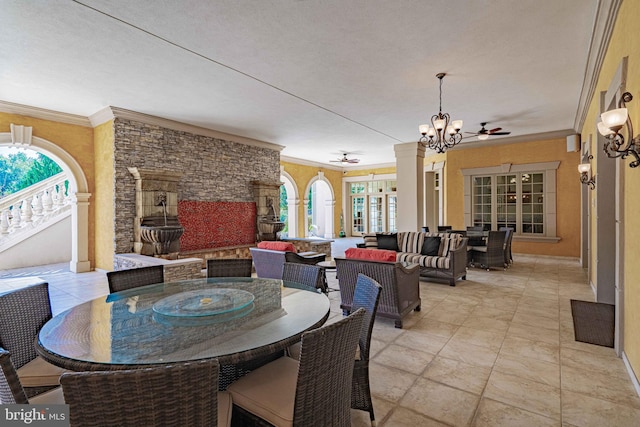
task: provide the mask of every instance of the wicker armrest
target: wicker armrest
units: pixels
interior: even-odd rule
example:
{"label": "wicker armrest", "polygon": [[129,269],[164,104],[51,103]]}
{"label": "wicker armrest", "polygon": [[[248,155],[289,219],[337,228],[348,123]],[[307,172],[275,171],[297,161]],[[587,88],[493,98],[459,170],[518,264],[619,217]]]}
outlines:
{"label": "wicker armrest", "polygon": [[410,263],[404,264],[405,263],[398,265],[398,270],[403,273],[406,274],[412,274],[416,271],[419,271],[420,267],[420,265],[415,263]]}

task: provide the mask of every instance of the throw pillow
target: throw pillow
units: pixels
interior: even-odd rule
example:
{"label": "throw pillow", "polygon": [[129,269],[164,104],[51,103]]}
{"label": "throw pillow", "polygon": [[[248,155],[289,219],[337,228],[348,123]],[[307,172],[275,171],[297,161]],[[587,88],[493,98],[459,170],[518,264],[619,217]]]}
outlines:
{"label": "throw pillow", "polygon": [[440,237],[431,236],[433,237],[425,237],[425,239],[421,251],[421,255],[432,256],[438,256],[441,241]]}
{"label": "throw pillow", "polygon": [[395,251],[397,252],[399,250],[397,240],[397,233],[391,234],[376,234],[377,244],[377,248],[382,249]]}
{"label": "throw pillow", "polygon": [[296,249],[293,243],[288,242],[268,241],[263,241],[258,243],[257,247],[260,249],[264,249],[280,251],[285,252],[290,252],[297,253]]}
{"label": "throw pillow", "polygon": [[389,250],[370,249],[352,248],[348,248],[345,252],[345,258],[350,259],[372,260],[377,261],[381,261],[396,262],[396,252]]}

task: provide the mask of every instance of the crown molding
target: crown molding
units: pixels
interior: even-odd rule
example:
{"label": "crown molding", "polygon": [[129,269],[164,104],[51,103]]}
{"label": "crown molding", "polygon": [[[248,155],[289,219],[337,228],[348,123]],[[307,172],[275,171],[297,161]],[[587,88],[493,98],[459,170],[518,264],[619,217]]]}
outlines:
{"label": "crown molding", "polygon": [[86,127],[92,127],[92,124],[88,118],[83,116],[34,107],[0,100],[0,112],[26,116],[38,119],[53,121]]}
{"label": "crown molding", "polygon": [[187,132],[193,134],[231,141],[247,145],[259,147],[278,151],[282,151],[285,147],[281,145],[226,133],[206,128],[159,117],[117,107],[110,106],[102,109],[90,116],[91,122],[94,127],[107,121],[116,119],[117,118],[121,119],[141,122],[150,125],[158,126],[178,131]]}
{"label": "crown molding", "polygon": [[502,145],[525,142],[531,142],[563,138],[576,133],[573,129],[568,129],[564,130],[554,131],[509,137],[505,137],[496,139],[489,138],[483,141],[477,140],[471,140],[457,145],[446,151],[463,150],[469,148],[474,148],[498,145]]}
{"label": "crown molding", "polygon": [[576,132],[580,132],[584,125],[590,104],[594,96],[602,66],[614,28],[618,13],[623,0],[600,0],[598,3],[592,34],[584,77],[575,119],[574,120],[574,128]]}
{"label": "crown molding", "polygon": [[280,155],[280,161],[285,162],[301,165],[321,168],[338,171],[342,171],[346,169],[338,166],[328,165],[323,163],[297,158],[286,156]]}

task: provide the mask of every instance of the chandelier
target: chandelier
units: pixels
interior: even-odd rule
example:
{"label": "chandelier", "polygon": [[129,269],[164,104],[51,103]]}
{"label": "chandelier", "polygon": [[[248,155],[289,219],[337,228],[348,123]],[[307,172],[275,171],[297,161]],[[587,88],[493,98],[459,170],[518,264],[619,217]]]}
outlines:
{"label": "chandelier", "polygon": [[439,153],[444,153],[446,149],[451,148],[460,142],[462,138],[460,131],[463,125],[463,120],[455,120],[450,123],[450,115],[447,113],[442,113],[442,81],[446,74],[444,73],[439,73],[435,76],[440,80],[440,104],[439,113],[431,117],[431,126],[424,124],[419,126],[419,131],[422,136],[418,141],[423,145]]}
{"label": "chandelier", "polygon": [[[602,121],[597,123],[597,127],[600,134],[604,136],[607,140],[604,145],[603,149],[609,158],[615,158],[619,157],[623,159],[630,155],[636,160],[629,163],[630,168],[634,168],[640,166],[640,152],[638,146],[640,143],[640,138],[634,138],[632,124],[626,107],[626,103],[630,102],[633,98],[630,92],[624,92],[620,100],[617,109],[607,111],[601,114]],[[626,126],[627,132],[627,138],[626,142],[621,130]]]}

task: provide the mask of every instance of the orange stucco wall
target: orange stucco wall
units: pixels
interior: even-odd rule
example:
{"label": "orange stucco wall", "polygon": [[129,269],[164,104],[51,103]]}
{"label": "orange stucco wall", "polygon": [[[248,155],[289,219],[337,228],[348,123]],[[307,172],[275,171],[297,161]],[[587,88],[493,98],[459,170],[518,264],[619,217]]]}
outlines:
{"label": "orange stucco wall", "polygon": [[93,204],[95,208],[95,267],[109,271],[113,269],[113,256],[115,252],[114,240],[115,236],[114,223],[115,219],[114,192],[115,179],[114,174],[114,134],[113,121],[111,120],[96,127],[94,133],[95,156],[94,160],[95,174],[95,194],[93,198]]}

